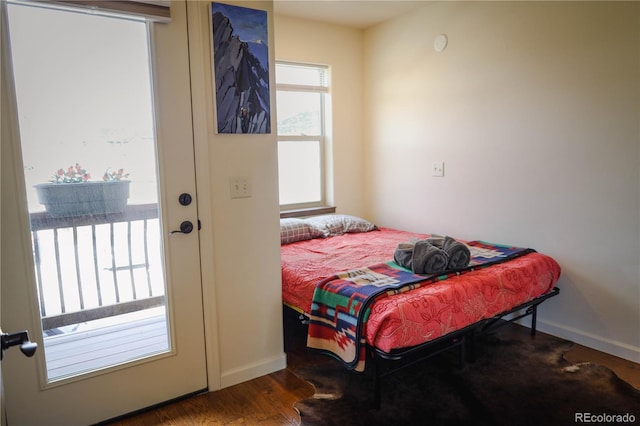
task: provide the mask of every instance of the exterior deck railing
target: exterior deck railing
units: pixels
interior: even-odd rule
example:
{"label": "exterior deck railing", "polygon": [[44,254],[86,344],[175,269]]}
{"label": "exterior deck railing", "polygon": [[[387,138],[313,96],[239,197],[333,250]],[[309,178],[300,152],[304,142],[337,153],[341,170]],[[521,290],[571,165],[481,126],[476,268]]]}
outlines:
{"label": "exterior deck railing", "polygon": [[157,204],[128,205],[123,213],[79,216],[75,217],[52,217],[45,212],[30,213],[30,218],[38,292],[43,329],[47,330],[146,309],[164,304],[164,284]]}

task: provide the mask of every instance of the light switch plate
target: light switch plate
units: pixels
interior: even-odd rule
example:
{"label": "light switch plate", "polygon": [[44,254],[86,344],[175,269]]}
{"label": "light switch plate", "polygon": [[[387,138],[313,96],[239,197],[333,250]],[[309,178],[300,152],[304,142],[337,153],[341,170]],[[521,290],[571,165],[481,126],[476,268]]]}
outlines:
{"label": "light switch plate", "polygon": [[230,177],[230,195],[232,199],[237,198],[244,198],[251,197],[251,178],[246,176],[237,176],[235,177]]}
{"label": "light switch plate", "polygon": [[434,161],[436,162],[432,162],[431,176],[435,177],[443,177],[444,175],[444,162],[440,161]]}

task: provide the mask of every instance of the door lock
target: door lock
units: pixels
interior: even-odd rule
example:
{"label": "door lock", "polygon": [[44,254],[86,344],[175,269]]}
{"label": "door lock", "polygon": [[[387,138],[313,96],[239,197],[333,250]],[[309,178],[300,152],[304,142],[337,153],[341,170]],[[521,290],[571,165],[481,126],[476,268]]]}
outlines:
{"label": "door lock", "polygon": [[1,348],[0,353],[0,360],[3,360],[4,351],[10,347],[20,345],[20,349],[23,354],[28,357],[32,357],[35,353],[37,348],[37,343],[31,342],[28,336],[28,331],[20,331],[22,332],[10,333],[4,333],[0,334],[0,344]]}
{"label": "door lock", "polygon": [[192,196],[188,193],[181,193],[178,199],[181,206],[187,206],[191,204],[192,200]]}

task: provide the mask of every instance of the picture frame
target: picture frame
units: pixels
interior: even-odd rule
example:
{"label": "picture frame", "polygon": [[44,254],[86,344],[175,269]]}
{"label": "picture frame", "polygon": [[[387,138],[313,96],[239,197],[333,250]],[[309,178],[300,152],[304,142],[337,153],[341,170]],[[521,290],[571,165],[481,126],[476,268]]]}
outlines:
{"label": "picture frame", "polygon": [[211,5],[212,27],[213,69],[214,76],[217,129],[218,134],[271,134],[271,113],[269,69],[268,24],[266,11],[214,2]]}

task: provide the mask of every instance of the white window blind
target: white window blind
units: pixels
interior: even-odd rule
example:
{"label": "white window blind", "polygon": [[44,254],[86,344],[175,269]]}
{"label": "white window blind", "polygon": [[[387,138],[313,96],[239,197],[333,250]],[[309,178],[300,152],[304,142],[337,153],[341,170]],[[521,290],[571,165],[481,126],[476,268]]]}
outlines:
{"label": "white window blind", "polygon": [[291,86],[297,90],[302,90],[306,89],[312,91],[327,93],[329,87],[328,68],[320,65],[308,65],[283,62],[276,63],[276,84],[284,89]]}
{"label": "white window blind", "polygon": [[88,12],[108,15],[111,14],[118,15],[133,16],[153,22],[169,23],[171,19],[170,10],[171,4],[171,0],[64,0],[8,0],[11,2],[44,6],[58,7],[70,10],[84,11]]}

